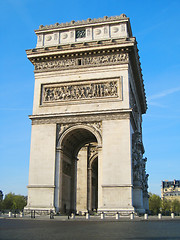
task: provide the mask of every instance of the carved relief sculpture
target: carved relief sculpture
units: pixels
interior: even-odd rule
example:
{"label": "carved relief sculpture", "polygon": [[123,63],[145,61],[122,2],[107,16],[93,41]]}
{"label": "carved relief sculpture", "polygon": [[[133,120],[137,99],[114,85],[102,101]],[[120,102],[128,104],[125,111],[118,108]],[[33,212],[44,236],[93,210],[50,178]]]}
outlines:
{"label": "carved relief sculpture", "polygon": [[142,136],[140,132],[135,132],[133,135],[133,143],[132,152],[133,170],[133,179],[136,183],[138,181],[139,183],[137,184],[142,184],[142,180],[143,176],[142,175],[144,171],[143,170],[143,156],[144,150],[142,142]]}
{"label": "carved relief sculpture", "polygon": [[[129,58],[128,53],[119,53],[117,54],[110,55],[96,56],[84,57],[81,62],[81,66],[87,66],[91,65],[93,66],[97,65],[116,64],[122,62],[128,62]],[[37,62],[34,63],[35,69],[35,71],[45,70],[56,69],[67,68],[79,66],[78,58],[70,58],[66,59],[63,59],[47,61]]]}
{"label": "carved relief sculpture", "polygon": [[87,84],[82,84],[62,85],[53,86],[43,85],[42,103],[46,103],[59,101],[74,100],[88,99],[99,98],[107,97],[116,98],[119,96],[118,93],[118,82],[116,81],[109,81],[107,82],[101,82],[99,83],[95,82]]}

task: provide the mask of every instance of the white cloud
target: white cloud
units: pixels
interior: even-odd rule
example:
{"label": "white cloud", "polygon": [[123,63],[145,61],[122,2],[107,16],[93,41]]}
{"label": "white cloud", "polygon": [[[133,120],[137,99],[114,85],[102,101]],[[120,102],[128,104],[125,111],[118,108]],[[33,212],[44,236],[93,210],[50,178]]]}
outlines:
{"label": "white cloud", "polygon": [[153,101],[148,101],[148,105],[153,106],[159,107],[162,108],[167,108],[167,106],[163,105]]}
{"label": "white cloud", "polygon": [[180,91],[180,87],[175,88],[169,89],[168,89],[161,92],[153,95],[149,97],[148,96],[148,101],[155,100],[153,99],[158,99],[164,97],[168,96],[167,95],[175,93]]}

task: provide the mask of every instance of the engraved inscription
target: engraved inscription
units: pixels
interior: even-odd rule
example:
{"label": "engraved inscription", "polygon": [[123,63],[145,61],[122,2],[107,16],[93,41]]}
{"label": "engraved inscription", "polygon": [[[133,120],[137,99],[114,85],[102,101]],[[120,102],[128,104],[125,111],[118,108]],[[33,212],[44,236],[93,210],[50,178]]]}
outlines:
{"label": "engraved inscription", "polygon": [[116,81],[109,81],[107,82],[101,82],[99,83],[95,82],[87,84],[64,85],[58,85],[54,86],[44,85],[43,87],[43,91],[42,102],[44,103],[60,101],[74,100],[89,99],[97,98],[110,97],[118,97],[118,82]]}

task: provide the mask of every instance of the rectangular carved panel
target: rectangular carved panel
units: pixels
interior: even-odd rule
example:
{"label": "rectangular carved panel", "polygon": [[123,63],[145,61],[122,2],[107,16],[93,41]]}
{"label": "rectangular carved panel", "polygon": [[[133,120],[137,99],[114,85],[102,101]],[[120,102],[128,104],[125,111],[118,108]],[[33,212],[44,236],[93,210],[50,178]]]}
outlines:
{"label": "rectangular carved panel", "polygon": [[41,102],[42,106],[44,104],[60,102],[69,101],[76,101],[92,99],[114,98],[120,98],[121,101],[122,99],[122,86],[121,79],[113,79],[109,80],[96,80],[88,82],[73,83],[61,84],[49,84],[45,85],[45,84],[42,85]]}

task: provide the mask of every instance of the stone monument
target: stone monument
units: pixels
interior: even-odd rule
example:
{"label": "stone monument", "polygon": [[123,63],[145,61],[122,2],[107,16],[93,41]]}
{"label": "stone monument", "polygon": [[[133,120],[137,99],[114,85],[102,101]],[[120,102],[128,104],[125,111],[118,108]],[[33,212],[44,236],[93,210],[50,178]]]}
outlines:
{"label": "stone monument", "polygon": [[146,158],[143,158],[144,150],[142,139],[142,114],[146,113],[147,106],[136,40],[132,33],[129,19],[124,14],[114,17],[106,17],[98,19],[89,19],[81,21],[44,26],[40,26],[35,32],[37,36],[37,43],[36,48],[27,50],[27,56],[34,66],[35,83],[34,94],[33,113],[30,117],[32,124],[31,147],[29,172],[28,203],[24,210],[51,211],[65,213],[74,212],[79,214],[91,211],[129,213],[133,212],[144,213],[148,208],[147,175],[145,170]]}

